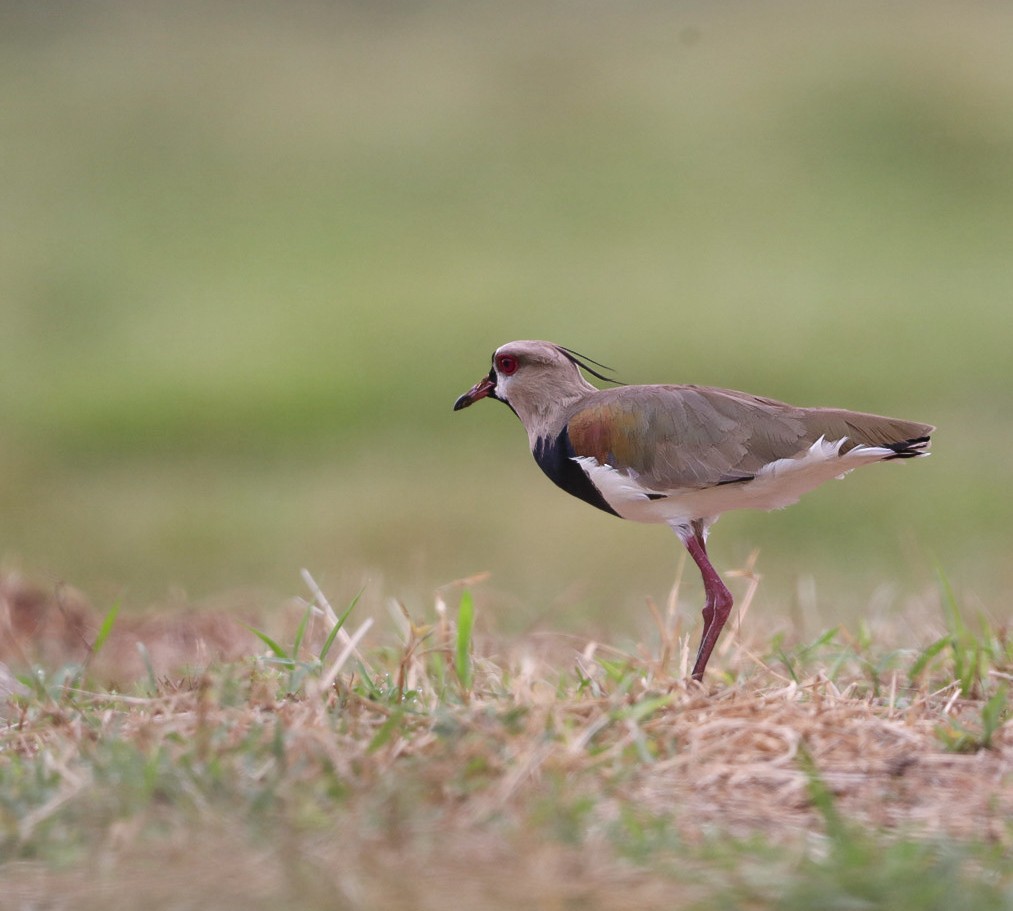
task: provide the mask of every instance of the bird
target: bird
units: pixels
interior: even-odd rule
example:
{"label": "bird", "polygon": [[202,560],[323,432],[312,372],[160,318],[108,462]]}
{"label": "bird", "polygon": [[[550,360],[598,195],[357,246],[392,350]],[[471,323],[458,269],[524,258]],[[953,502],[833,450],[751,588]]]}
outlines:
{"label": "bird", "polygon": [[[703,630],[690,678],[700,681],[733,605],[733,597],[709,559],[706,546],[711,525],[726,511],[747,508],[767,510],[785,507],[824,482],[875,462],[927,456],[933,425],[836,408],[798,407],[770,398],[727,389],[695,385],[623,385],[592,368],[612,369],[564,346],[541,340],[518,340],[495,349],[489,373],[454,402],[455,413],[486,397],[505,403],[524,425],[534,460],[549,479],[566,492],[611,515],[638,522],[665,524],[673,529],[699,569],[704,587]],[[586,379],[582,371],[615,387],[599,389]]]}

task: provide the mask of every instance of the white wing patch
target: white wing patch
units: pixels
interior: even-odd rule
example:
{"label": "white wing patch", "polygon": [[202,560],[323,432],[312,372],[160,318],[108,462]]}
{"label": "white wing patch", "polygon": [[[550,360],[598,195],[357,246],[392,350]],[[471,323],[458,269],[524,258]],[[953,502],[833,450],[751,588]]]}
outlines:
{"label": "white wing patch", "polygon": [[747,508],[768,510],[784,507],[795,502],[804,494],[833,478],[841,478],[854,469],[894,455],[893,450],[883,447],[857,446],[842,455],[840,450],[847,438],[831,442],[822,437],[796,457],[780,459],[763,466],[752,480],[722,484],[705,488],[652,489],[640,483],[635,472],[620,471],[591,457],[574,458],[611,507],[623,518],[650,523],[684,524],[693,520],[715,517],[726,511]]}

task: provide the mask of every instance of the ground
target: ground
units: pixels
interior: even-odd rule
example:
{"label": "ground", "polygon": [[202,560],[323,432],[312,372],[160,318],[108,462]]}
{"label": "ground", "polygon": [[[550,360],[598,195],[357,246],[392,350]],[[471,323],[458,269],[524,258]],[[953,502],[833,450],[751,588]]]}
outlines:
{"label": "ground", "polygon": [[821,907],[1012,908],[1013,731],[1005,702],[1012,653],[1001,629],[971,629],[954,615],[934,629],[935,640],[892,651],[909,627],[854,634],[835,628],[811,643],[768,642],[731,630],[702,687],[685,680],[689,641],[678,617],[660,612],[657,640],[625,653],[577,638],[474,634],[475,600],[453,588],[440,594],[428,622],[399,613],[382,625],[351,612],[332,637],[338,616],[319,595],[287,628],[288,645],[262,631],[246,653],[179,676],[149,675],[115,691],[89,680],[75,664],[22,677],[29,691],[12,704],[2,738],[4,761],[3,852],[10,907],[266,907],[295,902],[303,907],[508,908],[810,907],[817,892]]}

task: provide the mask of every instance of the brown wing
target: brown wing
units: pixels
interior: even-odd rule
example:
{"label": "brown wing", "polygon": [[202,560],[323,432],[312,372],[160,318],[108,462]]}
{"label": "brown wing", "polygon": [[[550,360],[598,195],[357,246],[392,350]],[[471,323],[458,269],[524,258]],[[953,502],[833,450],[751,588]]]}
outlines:
{"label": "brown wing", "polygon": [[842,452],[858,444],[887,445],[926,435],[931,429],[924,425],[833,409],[805,409],[735,391],[695,386],[632,386],[602,391],[584,402],[568,419],[567,431],[575,456],[592,456],[600,463],[637,475],[643,485],[656,491],[706,487],[752,478],[766,463],[799,455],[823,435],[832,442],[847,436]]}

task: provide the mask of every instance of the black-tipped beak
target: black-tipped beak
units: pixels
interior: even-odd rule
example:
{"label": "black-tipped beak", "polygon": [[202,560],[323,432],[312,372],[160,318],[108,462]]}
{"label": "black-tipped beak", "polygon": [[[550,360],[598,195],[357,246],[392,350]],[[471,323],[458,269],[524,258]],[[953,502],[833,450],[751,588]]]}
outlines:
{"label": "black-tipped beak", "polygon": [[495,387],[495,374],[491,372],[489,376],[485,377],[474,386],[466,393],[460,396],[456,401],[453,407],[453,411],[464,409],[480,399],[484,398],[493,394]]}

